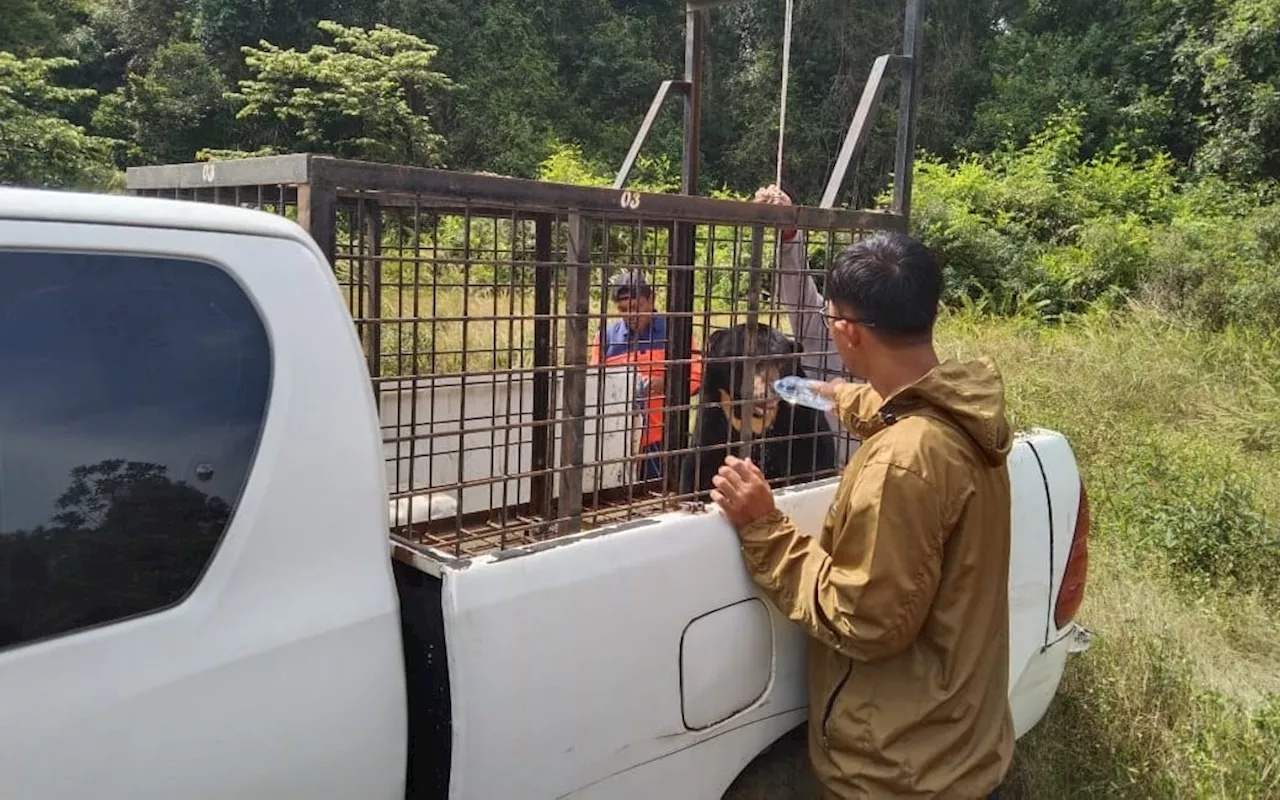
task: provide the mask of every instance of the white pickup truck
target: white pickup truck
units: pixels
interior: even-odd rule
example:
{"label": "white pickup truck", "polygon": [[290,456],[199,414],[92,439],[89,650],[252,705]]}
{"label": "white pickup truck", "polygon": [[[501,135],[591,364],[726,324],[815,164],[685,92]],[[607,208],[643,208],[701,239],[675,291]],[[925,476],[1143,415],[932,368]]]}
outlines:
{"label": "white pickup truck", "polygon": [[[293,222],[261,212],[167,200],[0,189],[0,796],[17,800],[256,798],[720,798],[747,766],[806,718],[802,634],[759,598],[740,560],[735,534],[718,513],[673,512],[468,559],[389,542],[389,503],[378,415],[357,334],[320,248]],[[1073,622],[1085,585],[1088,514],[1074,455],[1062,435],[1040,430],[1020,436],[1011,457],[1010,698],[1019,736],[1038,723],[1056,692],[1068,653],[1087,645],[1087,633]],[[782,491],[778,504],[814,532],[835,487],[830,480]]]}

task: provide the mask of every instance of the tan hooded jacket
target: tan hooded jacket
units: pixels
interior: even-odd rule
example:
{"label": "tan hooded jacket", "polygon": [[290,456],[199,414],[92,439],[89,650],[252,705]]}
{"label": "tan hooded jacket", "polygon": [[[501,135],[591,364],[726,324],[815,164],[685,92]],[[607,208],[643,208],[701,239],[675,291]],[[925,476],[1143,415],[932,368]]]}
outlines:
{"label": "tan hooded jacket", "polygon": [[885,401],[867,385],[843,385],[836,404],[842,422],[864,440],[843,475],[819,539],[801,533],[778,511],[741,530],[744,555],[755,580],[783,613],[809,631],[810,752],[813,765],[830,798],[984,798],[1002,782],[1012,756],[1014,733],[1008,701],[1008,574],[1010,550],[1010,486],[1005,462],[1013,440],[1005,415],[1003,381],[993,362],[945,362]]}

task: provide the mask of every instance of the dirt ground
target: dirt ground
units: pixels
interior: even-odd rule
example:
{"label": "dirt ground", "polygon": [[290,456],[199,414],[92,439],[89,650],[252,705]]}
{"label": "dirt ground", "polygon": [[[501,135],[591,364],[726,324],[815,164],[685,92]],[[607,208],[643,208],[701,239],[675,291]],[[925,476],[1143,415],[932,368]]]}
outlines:
{"label": "dirt ground", "polygon": [[735,781],[723,796],[724,800],[821,800],[822,795],[821,788],[812,773],[807,751],[806,726],[801,726],[777,741],[748,767]]}

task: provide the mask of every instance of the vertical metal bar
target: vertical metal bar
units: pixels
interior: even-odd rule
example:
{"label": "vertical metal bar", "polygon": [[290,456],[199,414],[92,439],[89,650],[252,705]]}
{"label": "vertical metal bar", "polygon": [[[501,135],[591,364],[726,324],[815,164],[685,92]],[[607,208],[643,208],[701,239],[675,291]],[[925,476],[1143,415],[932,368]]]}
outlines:
{"label": "vertical metal bar", "polygon": [[[407,248],[404,208],[387,210],[388,219],[395,229],[393,249],[395,269],[388,281],[393,291],[395,309],[394,314],[395,322],[389,324],[391,343],[390,357],[392,374],[397,377],[405,374],[405,360],[406,354],[404,344],[405,319],[409,318],[406,307],[406,288],[404,269],[404,261]],[[384,288],[389,277],[383,275]]]}
{"label": "vertical metal bar", "polygon": [[366,303],[368,286],[367,265],[364,255],[367,242],[366,211],[366,202],[361,194],[355,200],[354,209],[349,212],[346,254],[351,271],[350,282],[350,295],[352,299],[352,306],[362,346],[366,351],[366,361],[368,357],[368,334],[367,327],[369,316]]}
{"label": "vertical metal bar", "polygon": [[[407,485],[412,488],[411,483],[406,484],[405,473],[412,470],[411,461],[406,467],[403,451],[406,445],[404,441],[405,410],[399,399],[399,390],[403,385],[406,372],[404,367],[403,336],[406,315],[405,302],[405,288],[402,269],[398,269],[392,284],[395,295],[396,310],[394,316],[397,321],[391,325],[394,344],[392,374],[397,380],[389,385],[395,389],[394,399],[395,420],[393,429],[396,440],[394,460],[395,489]],[[395,241],[394,250],[398,268],[402,267],[405,248],[405,228],[403,216],[397,214],[393,218],[395,229]],[[384,382],[378,384],[375,390],[375,399],[381,416],[384,391],[388,385]],[[410,430],[409,446],[417,432]],[[411,529],[411,525],[406,525],[405,532]]]}
{"label": "vertical metal bar", "polygon": [[686,15],[685,81],[688,85],[685,97],[684,114],[684,137],[682,159],[682,194],[689,195],[697,194],[700,162],[700,133],[703,75],[706,33],[708,22],[708,12],[688,9]]}
{"label": "vertical metal bar", "polygon": [[[665,271],[660,268],[661,260],[656,250],[657,236],[653,240],[655,247],[650,249],[644,220],[638,220],[631,231],[632,235],[629,259],[634,265],[642,265],[646,272],[652,270],[654,277],[648,281],[654,293],[655,305],[657,302],[661,274],[670,275],[670,261],[665,266]],[[642,498],[653,493],[653,489],[647,478],[647,458],[632,461],[629,465],[637,479],[627,483],[626,504],[630,509],[637,500],[636,486],[641,483],[645,489],[637,495]],[[629,416],[626,428],[638,427],[638,442],[644,442],[649,422],[649,397],[639,398],[640,414]],[[667,336],[656,343],[663,352],[662,374],[664,383],[670,371],[670,331],[668,327]],[[662,308],[670,310],[669,296],[662,299]]]}
{"label": "vertical metal bar", "polygon": [[554,417],[551,411],[551,384],[552,344],[551,340],[552,288],[555,267],[552,262],[552,216],[540,213],[535,220],[534,320],[533,327],[533,397],[532,460],[531,499],[534,516],[550,517],[553,486],[549,473],[553,460],[550,422]]}
{"label": "vertical metal bar", "polygon": [[[310,233],[329,263],[332,270],[335,266],[336,228],[336,190],[332,187],[309,183],[297,185],[298,224]],[[284,214],[283,188],[281,194],[280,213]]]}
{"label": "vertical metal bar", "polygon": [[907,218],[910,214],[913,179],[914,154],[916,143],[916,113],[920,91],[921,58],[923,41],[923,24],[927,0],[908,0],[905,23],[903,55],[911,61],[901,70],[902,78],[894,174],[894,192],[892,212]]}
{"label": "vertical metal bar", "polygon": [[[677,223],[668,273],[668,336],[663,423],[663,450],[667,453],[678,453],[689,446],[689,409],[693,322],[692,316],[695,290],[694,273],[695,227],[687,223]],[[679,466],[684,456],[663,456],[663,473],[666,492],[677,492],[679,483]]]}
{"label": "vertical metal bar", "polygon": [[367,235],[370,241],[366,250],[366,274],[369,288],[368,333],[368,357],[370,376],[376,379],[382,375],[382,326],[381,319],[383,315],[382,254],[383,223],[381,206],[375,202],[368,202],[366,205]]}
{"label": "vertical metal bar", "polygon": [[[693,267],[696,251],[696,225],[682,221],[674,225],[668,273],[669,342],[667,352],[668,364],[666,379],[663,450],[669,453],[687,449],[689,439],[690,360],[692,352],[692,317],[695,285]],[[706,34],[708,15],[706,11],[687,9],[686,17],[685,81],[689,84],[685,103],[681,185],[681,194],[696,195],[698,190],[701,107]],[[683,456],[663,456],[663,474],[666,493],[678,492],[680,464]]]}
{"label": "vertical metal bar", "polygon": [[[415,477],[416,463],[420,439],[418,414],[419,394],[423,388],[419,375],[422,369],[420,362],[420,341],[419,337],[421,249],[420,210],[416,197],[412,206],[413,265],[411,322],[410,368],[401,370],[393,397],[398,407],[402,406],[401,396],[407,384],[409,388],[409,427],[407,488],[416,493],[420,487]],[[432,483],[432,463],[429,456],[426,466],[425,486],[430,487]]]}
{"label": "vertical metal bar", "polygon": [[481,267],[488,261],[490,284],[486,287],[492,308],[486,308],[488,320],[488,339],[484,363],[490,372],[490,426],[488,452],[490,482],[488,484],[490,517],[505,527],[507,508],[499,502],[498,469],[500,427],[510,424],[509,415],[499,422],[500,396],[502,369],[499,357],[498,325],[499,261],[499,242],[502,236],[501,219],[495,214],[482,229],[481,236],[485,235],[483,228],[487,227],[492,230],[493,248],[490,252],[486,242],[485,251],[481,256]]}
{"label": "vertical metal bar", "polygon": [[588,336],[591,267],[590,260],[590,222],[579,214],[571,212],[568,219],[569,235],[569,249],[565,317],[565,353],[563,375],[563,402],[561,418],[561,468],[558,516],[561,520],[560,534],[575,533],[581,529],[583,505],[583,477]]}
{"label": "vertical metal bar", "polygon": [[764,227],[757,225],[752,227],[748,282],[748,303],[746,319],[747,332],[746,343],[746,359],[741,363],[740,384],[740,395],[745,401],[740,413],[743,423],[741,436],[740,457],[745,458],[749,457],[754,436],[753,426],[755,403],[755,380],[760,298],[761,294],[763,269]]}
{"label": "vertical metal bar", "polygon": [[[460,314],[463,318],[461,326],[462,330],[458,370],[460,377],[457,483],[460,487],[466,483],[467,443],[466,439],[468,382],[466,375],[474,363],[470,358],[469,315],[471,308],[472,229],[473,229],[472,208],[469,203],[464,209],[463,226],[463,257],[462,304]],[[463,504],[459,501],[456,522],[459,532],[463,533]],[[462,535],[457,544],[457,555],[461,554]]]}
{"label": "vertical metal bar", "polygon": [[[715,291],[717,278],[716,257],[717,228],[715,224],[708,224],[707,229],[705,253],[701,299],[702,312],[701,317],[701,341],[704,349],[702,354],[704,369],[708,366],[705,348],[708,339],[712,332],[713,324],[712,316],[715,303]],[[693,458],[693,479],[695,490],[702,482],[701,459]],[[701,391],[699,397],[693,400],[696,407],[701,408]],[[679,492],[679,485],[677,481],[673,491]]]}
{"label": "vertical metal bar", "polygon": [[[606,388],[606,370],[598,369],[594,377],[596,402],[593,411],[594,422],[593,485],[591,508],[598,512],[601,508],[600,495],[604,470],[601,464],[606,460],[605,451],[606,442],[603,433],[605,421],[616,410],[607,401]],[[601,284],[600,298],[602,306],[608,301],[608,274],[611,266],[615,264],[613,242],[615,234],[614,226],[607,219],[601,221],[602,233],[602,248],[599,262],[602,266],[599,275],[593,275],[592,280],[599,276]],[[601,349],[599,361],[603,362],[605,352]],[[632,265],[622,264],[624,270],[632,268],[634,261]],[[636,387],[632,384],[629,391],[634,391]],[[592,323],[588,321],[589,331]],[[604,319],[604,314],[599,315]]]}
{"label": "vertical metal bar", "polygon": [[[523,361],[516,344],[516,297],[522,287],[523,264],[520,255],[527,255],[520,246],[522,219],[518,208],[511,211],[510,228],[511,232],[507,260],[509,265],[506,290],[507,295],[506,324],[506,387],[505,420],[507,424],[503,432],[502,474],[508,477],[502,481],[502,524],[501,549],[506,549],[512,510],[520,501],[520,482],[515,483],[515,498],[513,503],[510,491],[512,484],[508,476],[520,472],[523,465],[521,448],[522,432],[519,426],[524,410],[524,384]],[[512,465],[512,442],[513,432],[515,436],[515,466]],[[497,293],[495,289],[495,317],[497,317]],[[497,334],[498,323],[495,319],[495,339]],[[525,325],[520,322],[521,331]]]}
{"label": "vertical metal bar", "polygon": [[[487,351],[483,362],[491,373],[490,406],[489,417],[495,428],[499,418],[499,399],[502,368],[499,353],[498,330],[499,275],[500,269],[499,243],[502,236],[501,219],[496,214],[481,227],[482,243],[485,227],[492,230],[493,249],[489,253],[487,245],[480,257],[482,269],[487,263],[491,284],[486,287],[491,303],[488,316],[488,335]],[[496,510],[499,524],[505,525],[507,510],[505,505],[499,505],[496,496],[498,489],[496,479],[499,474],[497,467],[499,434],[497,430],[491,430],[489,436],[489,473],[491,480],[488,486],[491,515]],[[509,416],[503,419],[503,426],[510,423]]]}
{"label": "vertical metal bar", "polygon": [[[435,409],[441,407],[437,404],[438,390],[440,325],[438,321],[441,294],[440,227],[441,219],[440,214],[432,212],[431,219],[429,268],[430,284],[430,321],[428,329],[430,343],[425,354],[426,365],[417,368],[433,376],[427,383],[428,409],[427,427],[430,432],[426,440],[427,460],[427,485],[434,487],[436,483],[436,442],[438,437],[435,433]],[[454,493],[458,512],[455,519],[458,541],[462,536],[462,513],[464,509],[464,490],[459,486]],[[419,202],[415,198],[415,216],[422,214]],[[413,401],[416,405],[418,398],[416,381]],[[415,224],[415,232],[421,233],[420,222]],[[440,483],[447,482],[442,468]],[[465,393],[464,379],[458,382]],[[456,551],[461,552],[460,544],[456,544]],[[463,425],[460,413],[459,426]],[[418,340],[415,335],[415,349]],[[420,234],[417,241],[421,241]]]}

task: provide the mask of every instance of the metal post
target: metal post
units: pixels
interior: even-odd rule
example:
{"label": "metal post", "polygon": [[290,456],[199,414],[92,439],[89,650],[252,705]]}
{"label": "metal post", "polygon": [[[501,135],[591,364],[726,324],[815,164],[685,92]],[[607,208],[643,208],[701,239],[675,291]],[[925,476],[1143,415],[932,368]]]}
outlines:
{"label": "metal post", "polygon": [[924,17],[928,0],[908,0],[905,23],[903,55],[911,61],[902,71],[902,78],[894,175],[894,195],[892,211],[906,219],[910,214],[913,173],[914,154],[916,143],[916,112],[919,96]]}
{"label": "metal post", "polygon": [[581,528],[583,504],[583,480],[586,392],[586,368],[588,357],[588,334],[591,266],[590,261],[591,232],[589,220],[574,211],[568,215],[569,243],[565,315],[565,353],[563,369],[563,395],[561,419],[561,441],[559,509],[561,535],[578,532]]}
{"label": "metal post", "polygon": [[297,200],[298,224],[310,233],[332,268],[334,264],[336,241],[336,190],[330,186],[318,185],[314,183],[302,183],[297,186]]}
{"label": "metal post", "polygon": [[703,10],[687,9],[686,15],[685,81],[688,85],[684,117],[684,138],[682,160],[682,194],[689,195],[697,194],[700,160],[700,132],[703,72],[705,57],[705,42],[708,23],[708,12]]}
{"label": "metal post", "polygon": [[[689,441],[690,359],[692,355],[692,316],[695,287],[693,266],[696,252],[696,226],[688,222],[678,222],[673,225],[672,247],[668,273],[668,335],[667,356],[670,362],[666,371],[664,430],[664,450],[669,453],[687,449]],[[681,191],[685,195],[696,195],[698,184],[702,85],[708,12],[690,8],[686,13],[685,80],[688,84],[685,104]],[[666,492],[678,492],[680,458],[664,457],[663,475]]]}
{"label": "metal post", "polygon": [[552,310],[552,288],[555,266],[552,262],[552,241],[553,219],[551,215],[539,214],[535,221],[535,247],[534,306],[535,320],[533,326],[534,352],[533,356],[534,372],[532,379],[533,393],[532,463],[531,498],[534,514],[545,518],[550,516],[553,489],[548,472],[553,462],[551,421],[554,417],[551,411],[552,385],[550,368],[552,364],[551,318]]}
{"label": "metal post", "polygon": [[688,89],[688,81],[667,80],[661,84],[646,114],[621,167],[615,177],[613,188],[619,190],[624,188],[641,150],[666,100],[673,91],[687,93]]}
{"label": "metal post", "polygon": [[819,208],[833,208],[851,166],[857,166],[871,131],[871,120],[881,101],[886,87],[885,75],[888,69],[896,66],[904,70],[908,63],[902,56],[881,55],[874,63],[841,149],[819,204]]}

